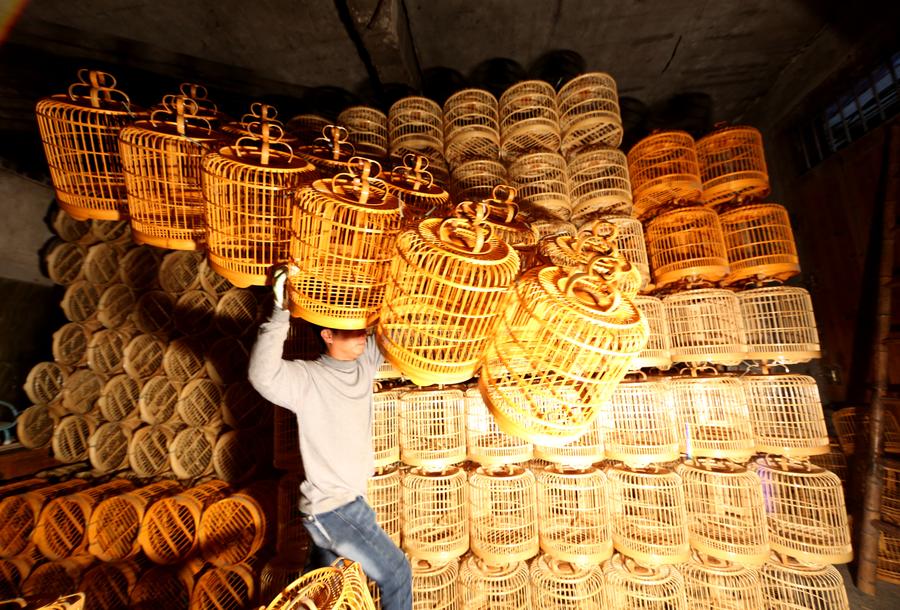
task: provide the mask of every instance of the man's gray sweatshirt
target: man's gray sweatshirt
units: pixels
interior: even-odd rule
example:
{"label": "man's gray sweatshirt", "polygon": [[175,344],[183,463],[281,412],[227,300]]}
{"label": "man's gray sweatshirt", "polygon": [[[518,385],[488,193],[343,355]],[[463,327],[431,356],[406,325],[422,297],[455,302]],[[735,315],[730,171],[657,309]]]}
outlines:
{"label": "man's gray sweatshirt", "polygon": [[301,484],[300,510],[307,514],[317,514],[329,511],[366,494],[368,479],[374,474],[374,455],[371,437],[373,404],[372,393],[373,378],[383,359],[373,337],[369,336],[364,353],[354,361],[341,361],[324,354],[314,361],[284,360],[282,356],[290,320],[289,311],[276,309],[260,329],[250,357],[248,376],[253,387],[270,402],[293,411],[298,418],[299,446],[306,477]]}

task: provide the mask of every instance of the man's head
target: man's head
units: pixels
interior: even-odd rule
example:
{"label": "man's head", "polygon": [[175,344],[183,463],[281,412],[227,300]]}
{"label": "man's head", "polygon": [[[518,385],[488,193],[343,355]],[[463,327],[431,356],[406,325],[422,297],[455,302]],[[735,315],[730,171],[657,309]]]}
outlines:
{"label": "man's head", "polygon": [[321,328],[320,335],[325,347],[325,353],[337,360],[354,360],[361,356],[365,349],[367,333],[366,329],[352,330],[346,330],[326,328]]}

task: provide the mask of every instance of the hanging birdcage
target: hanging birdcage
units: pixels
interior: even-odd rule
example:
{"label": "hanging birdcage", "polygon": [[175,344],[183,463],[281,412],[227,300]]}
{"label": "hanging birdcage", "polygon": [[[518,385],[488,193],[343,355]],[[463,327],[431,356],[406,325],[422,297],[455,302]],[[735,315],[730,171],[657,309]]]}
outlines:
{"label": "hanging birdcage", "polygon": [[747,126],[730,126],[724,125],[696,141],[696,150],[703,190],[702,198],[705,204],[713,207],[736,200],[753,201],[766,196],[770,191],[768,174],[764,155],[762,135],[757,129]]}
{"label": "hanging birdcage", "polygon": [[617,466],[607,470],[613,543],[617,551],[646,566],[683,563],[689,556],[689,536],[683,484],[679,476],[672,471],[659,466],[652,465],[643,468],[633,469]]}
{"label": "hanging birdcage", "polygon": [[405,464],[438,470],[466,460],[466,440],[465,431],[466,421],[464,392],[459,389],[449,388],[447,389],[418,389],[402,393],[398,399],[400,458]]}
{"label": "hanging birdcage", "polygon": [[16,437],[23,446],[29,449],[41,448],[47,446],[51,441],[55,424],[59,418],[55,408],[44,405],[33,405],[23,410],[16,418]]}
{"label": "hanging birdcage", "polygon": [[810,295],[805,289],[797,287],[775,286],[747,290],[737,293],[742,315],[748,349],[747,358],[755,360],[772,361],[787,364],[802,363],[821,356],[818,334]]}
{"label": "hanging birdcage", "polygon": [[138,426],[139,422],[133,420],[128,422],[112,421],[103,423],[97,427],[88,440],[88,456],[95,471],[102,473],[120,470],[128,467],[128,458],[127,454],[132,430]]}
{"label": "hanging birdcage", "polygon": [[400,160],[410,153],[427,157],[436,180],[440,183],[445,183],[449,172],[444,159],[443,122],[442,109],[437,103],[427,98],[418,96],[411,96],[400,99],[391,106],[388,113],[389,157]]}
{"label": "hanging birdcage", "polygon": [[664,370],[669,369],[672,364],[669,324],[664,305],[661,299],[651,296],[639,295],[634,298],[634,303],[648,324],[649,332],[647,343],[643,351],[631,361],[631,370],[638,370],[644,368],[656,368]]}
{"label": "hanging birdcage", "polygon": [[620,461],[631,467],[643,467],[653,463],[664,463],[677,460],[679,456],[679,432],[674,408],[665,382],[651,380],[639,382],[624,382],[619,384],[609,401],[604,407],[600,419],[604,428],[605,453],[608,459]]}
{"label": "hanging birdcage", "polygon": [[212,568],[202,573],[197,579],[191,594],[190,610],[240,610],[250,607],[256,598],[256,575],[250,566],[243,564],[238,564],[233,566]]}
{"label": "hanging birdcage", "polygon": [[151,477],[159,475],[170,470],[169,453],[169,446],[172,442],[177,432],[176,428],[169,425],[160,424],[145,426],[137,429],[132,435],[128,450],[129,465],[138,476]]}
{"label": "hanging birdcage", "polygon": [[66,319],[73,322],[86,322],[95,320],[100,298],[102,294],[102,288],[85,280],[77,280],[68,286],[60,304]]}
{"label": "hanging birdcage", "polygon": [[494,466],[506,464],[526,462],[532,458],[533,452],[532,444],[517,437],[511,436],[501,431],[487,408],[477,387],[473,387],[466,390],[465,394],[467,459],[484,466]]}
{"label": "hanging birdcage", "polygon": [[679,570],[683,576],[690,610],[705,610],[713,608],[726,608],[736,610],[751,610],[764,608],[762,590],[759,573],[756,569],[737,563],[732,563],[701,554],[694,554],[691,560],[679,566]]}
{"label": "hanging birdcage", "polygon": [[398,405],[401,392],[396,390],[386,390],[384,391],[376,391],[373,395],[372,430],[372,441],[376,468],[383,468],[400,460],[399,437],[399,424]]}
{"label": "hanging birdcage", "polygon": [[89,416],[73,414],[61,418],[55,426],[51,442],[54,457],[59,461],[65,463],[72,463],[88,459],[88,441],[97,426],[96,420]]}
{"label": "hanging birdcage", "polygon": [[460,607],[466,609],[475,609],[530,610],[531,606],[531,589],[527,564],[522,561],[505,563],[501,565],[489,565],[473,554],[460,562],[458,579]]}
{"label": "hanging birdcage", "polygon": [[54,283],[67,286],[84,277],[84,262],[88,252],[85,247],[78,244],[56,240],[52,240],[46,251],[44,258],[48,276]]}
{"label": "hanging birdcage", "polygon": [[403,548],[411,557],[436,562],[445,562],[454,560],[462,555],[469,549],[470,540],[467,499],[466,471],[454,466],[440,471],[429,471],[419,468],[413,468],[401,478],[402,500],[402,512],[401,523]]}
{"label": "hanging birdcage", "polygon": [[499,128],[499,109],[497,99],[488,91],[481,89],[463,89],[452,95],[445,102],[443,108],[444,155],[452,168],[470,160],[495,160],[499,158],[500,139]]}
{"label": "hanging birdcage", "polygon": [[221,405],[223,400],[224,388],[208,379],[195,379],[181,388],[176,406],[176,413],[179,419],[188,426],[221,425]]}
{"label": "hanging birdcage", "polygon": [[747,357],[747,347],[743,321],[740,311],[740,303],[736,294],[727,290],[710,288],[685,291],[663,297],[669,331],[671,358],[673,362],[686,362],[696,365],[707,363],[737,365]]}
{"label": "hanging birdcage", "polygon": [[290,147],[281,141],[282,127],[274,120],[271,106],[254,105],[245,125],[252,135],[242,136],[235,144],[204,156],[202,164],[204,197],[207,207],[207,244],[210,267],[239,287],[264,284],[271,266],[288,261],[289,256],[291,209],[294,190],[311,183],[318,177],[315,168],[303,158],[294,155]]}
{"label": "hanging birdcage", "polygon": [[785,207],[772,203],[741,206],[718,215],[731,271],[723,282],[736,285],[770,279],[784,281],[800,273],[799,259],[788,213]]}
{"label": "hanging birdcage", "polygon": [[349,133],[349,140],[359,155],[382,160],[388,156],[388,124],[387,116],[377,109],[365,106],[352,106],[341,112],[338,116],[338,124],[346,127]]}
{"label": "hanging birdcage", "polygon": [[232,288],[220,295],[214,311],[214,323],[217,330],[228,336],[240,336],[255,332],[261,316],[261,307],[256,295],[248,289]]}
{"label": "hanging birdcage", "polygon": [[469,506],[470,540],[471,552],[490,565],[504,565],[527,560],[537,555],[539,548],[538,519],[535,475],[530,471],[516,464],[497,467],[480,467],[469,476]]}
{"label": "hanging birdcage", "polygon": [[760,580],[763,592],[764,603],[770,608],[784,607],[785,602],[792,607],[813,610],[851,610],[848,599],[843,576],[834,566],[800,562],[788,557],[773,555],[760,571]]}
{"label": "hanging birdcage", "polygon": [[663,131],[646,137],[633,146],[627,156],[633,194],[635,215],[643,221],[651,218],[663,208],[675,202],[695,202],[700,200],[702,190],[699,166],[694,139],[685,131]]}
{"label": "hanging birdcage", "polygon": [[455,559],[446,563],[437,564],[421,559],[410,561],[412,574],[412,602],[414,610],[459,610],[459,588],[458,584],[459,562]]}
{"label": "hanging birdcage", "polygon": [[603,570],[606,581],[607,600],[611,609],[635,608],[659,610],[688,610],[684,578],[674,566],[666,565],[651,567],[640,564],[633,558],[617,554],[605,564]]}
{"label": "hanging birdcage", "polygon": [[87,346],[93,330],[85,325],[69,321],[53,333],[52,344],[52,352],[55,363],[64,367],[74,367],[86,364]]}
{"label": "hanging birdcage", "polygon": [[631,215],[633,207],[632,193],[626,157],[622,152],[616,149],[599,148],[580,152],[568,161],[567,168],[571,214],[573,222],[580,224],[595,218],[613,215]]}
{"label": "hanging birdcage", "polygon": [[575,608],[589,608],[593,610],[607,610],[606,585],[601,568],[597,565],[584,566],[546,555],[541,555],[530,564],[530,578],[532,598],[532,607],[547,610],[561,610]]}
{"label": "hanging birdcage", "polygon": [[515,84],[507,89],[499,99],[500,132],[501,136],[500,155],[503,160],[510,162],[525,154],[544,151],[555,152],[560,148],[561,136],[556,94],[552,86],[547,82],[535,80],[526,80]]}
{"label": "hanging birdcage", "polygon": [[115,79],[109,74],[81,69],[78,74],[79,82],[69,86],[68,94],[56,95],[41,99],[36,106],[37,121],[59,206],[78,220],[93,219],[119,219],[126,206],[126,193],[118,146],[118,137],[121,129],[132,122],[146,117],[145,111],[132,105],[127,95],[116,89]]}
{"label": "hanging birdcage", "polygon": [[519,271],[519,258],[513,249],[495,236],[492,228],[485,223],[488,213],[488,205],[477,205],[477,213],[472,218],[425,219],[416,227],[403,232],[397,240],[397,252],[392,261],[376,334],[381,350],[403,375],[418,385],[461,383],[472,377],[478,368],[486,344],[495,332],[500,311],[500,302]]}
{"label": "hanging birdcage", "polygon": [[93,567],[86,572],[82,578],[79,588],[84,595],[89,608],[108,609],[128,607],[130,593],[137,581],[142,567],[138,563],[133,562],[107,563],[102,563]]}
{"label": "hanging birdcage", "polygon": [[328,608],[334,610],[376,610],[368,588],[366,576],[359,564],[339,557],[332,566],[308,572],[285,588],[266,608],[266,610],[298,610],[302,608]]}
{"label": "hanging birdcage", "polygon": [[149,424],[161,424],[171,421],[175,415],[179,391],[177,387],[163,374],[149,378],[143,385],[138,401],[138,407],[141,420]]}
{"label": "hanging birdcage", "polygon": [[68,370],[53,362],[40,362],[29,370],[23,388],[28,398],[35,404],[48,405],[54,403],[64,388],[69,375]]}
{"label": "hanging birdcage", "polygon": [[138,299],[136,310],[134,314],[134,323],[141,332],[161,336],[166,335],[173,327],[172,313],[174,308],[175,300],[172,296],[162,290],[154,290],[143,293]]}
{"label": "hanging birdcage", "polygon": [[814,378],[797,374],[782,374],[778,375],[749,375],[741,378],[749,408],[757,452],[796,457],[802,457],[829,452],[829,438],[818,388]]}
{"label": "hanging birdcage", "polygon": [[270,506],[274,488],[266,484],[257,485],[216,501],[204,510],[198,526],[198,546],[200,554],[206,562],[219,567],[234,565],[248,560],[258,552],[266,542],[274,538],[273,532],[275,524],[271,512]]}
{"label": "hanging birdcage", "polygon": [[519,202],[524,214],[530,219],[544,219],[548,218],[568,221],[572,215],[572,203],[569,195],[570,185],[564,158],[556,152],[537,152],[524,155],[509,164],[509,177],[519,194]]}
{"label": "hanging birdcage", "polygon": [[404,226],[414,226],[422,219],[430,217],[446,217],[450,212],[450,197],[446,190],[434,182],[434,178],[429,170],[429,160],[421,155],[407,154],[393,170],[383,175],[383,180],[374,184],[376,188],[383,189],[397,198]]}
{"label": "hanging birdcage", "polygon": [[354,147],[348,140],[348,130],[342,126],[330,125],[324,125],[318,132],[318,137],[310,144],[299,146],[296,151],[298,156],[304,159],[315,167],[319,175],[326,180],[346,171],[348,164],[356,155]]}
{"label": "hanging birdcage", "polygon": [[497,185],[509,183],[506,169],[502,163],[492,160],[472,160],[458,165],[453,168],[451,176],[452,180],[452,189],[455,196],[453,201],[480,201],[489,197]]}
{"label": "hanging birdcage", "polygon": [[169,459],[172,470],[179,479],[189,479],[212,473],[213,469],[212,459],[214,446],[219,435],[219,426],[209,427],[186,427],[177,432],[169,446]]}
{"label": "hanging birdcage", "polygon": [[130,596],[131,608],[138,610],[155,610],[161,608],[188,608],[191,594],[194,584],[194,575],[188,567],[177,568],[157,566],[149,569],[143,573],[133,589]]}
{"label": "hanging birdcage", "polygon": [[375,474],[368,479],[366,499],[376,515],[376,521],[399,548],[401,541],[401,479],[400,470],[395,467],[390,469],[384,468],[376,469]]}
{"label": "hanging birdcage", "polygon": [[672,210],[657,216],[646,225],[646,241],[653,281],[657,288],[681,282],[719,282],[730,272],[721,225],[715,212],[707,208],[697,206]]}
{"label": "hanging birdcage", "polygon": [[45,486],[19,494],[11,495],[0,500],[0,557],[7,558],[21,555],[32,541],[32,534],[44,507],[55,498],[78,492],[86,486],[86,482],[78,479],[72,479],[62,482]]}
{"label": "hanging birdcage", "polygon": [[550,462],[576,468],[586,468],[603,460],[605,456],[603,427],[605,423],[601,421],[602,411],[593,421],[584,433],[575,439],[563,445],[550,445],[534,444],[534,457]]}
{"label": "hanging birdcage", "polygon": [[560,126],[562,131],[561,146],[563,152],[568,156],[574,154],[583,149],[602,146],[616,148],[621,144],[624,133],[619,106],[616,82],[610,75],[600,72],[589,72],[577,76],[564,85],[557,94]]}

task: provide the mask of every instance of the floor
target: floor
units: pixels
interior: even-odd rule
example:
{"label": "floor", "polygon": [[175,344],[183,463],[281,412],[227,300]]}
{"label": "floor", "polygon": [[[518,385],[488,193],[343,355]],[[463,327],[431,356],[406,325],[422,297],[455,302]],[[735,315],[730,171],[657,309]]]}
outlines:
{"label": "floor", "polygon": [[876,595],[871,597],[863,594],[856,588],[846,565],[837,567],[844,577],[851,610],[900,610],[900,585],[891,584],[878,580]]}

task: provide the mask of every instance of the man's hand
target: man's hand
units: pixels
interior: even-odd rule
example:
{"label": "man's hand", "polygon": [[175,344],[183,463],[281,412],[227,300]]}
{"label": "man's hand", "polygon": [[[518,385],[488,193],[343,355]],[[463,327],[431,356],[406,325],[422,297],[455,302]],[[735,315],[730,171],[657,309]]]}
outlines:
{"label": "man's hand", "polygon": [[287,299],[286,294],[286,286],[289,270],[287,265],[282,265],[273,270],[273,275],[272,282],[274,298],[274,304],[276,309],[285,309],[285,304]]}

